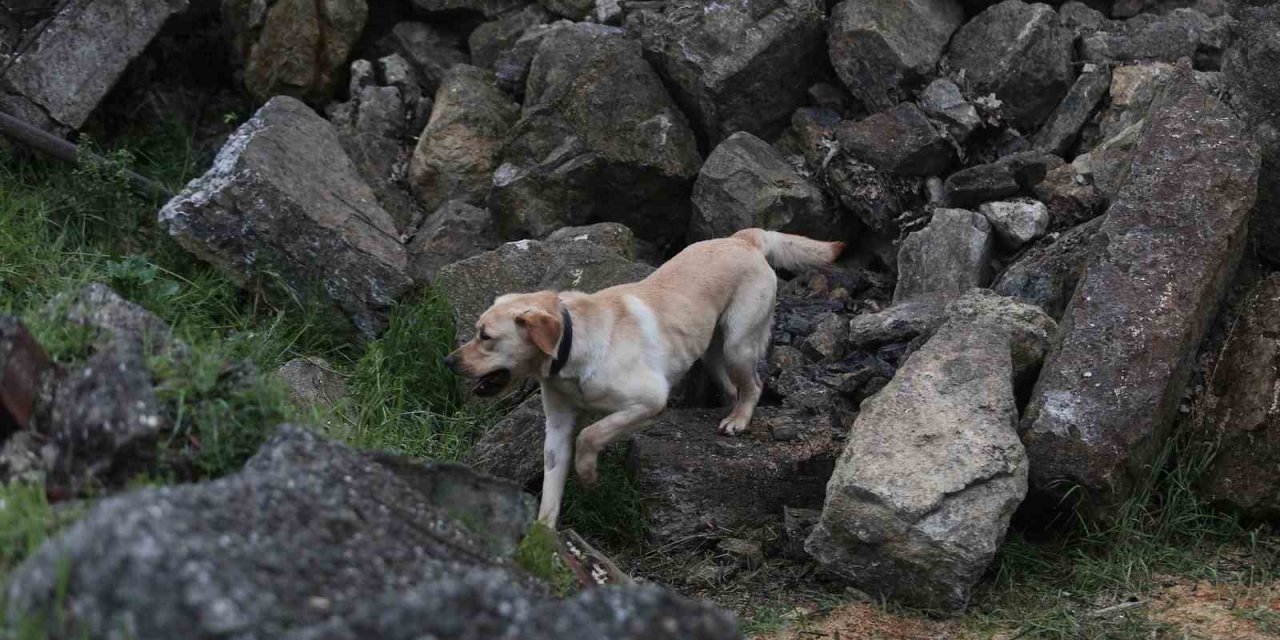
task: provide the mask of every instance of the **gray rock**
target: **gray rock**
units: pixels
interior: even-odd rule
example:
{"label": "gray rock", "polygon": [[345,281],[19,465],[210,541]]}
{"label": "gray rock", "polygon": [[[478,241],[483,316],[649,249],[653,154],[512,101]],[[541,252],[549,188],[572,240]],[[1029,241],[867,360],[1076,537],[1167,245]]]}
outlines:
{"label": "gray rock", "polygon": [[577,227],[566,227],[559,229],[547,236],[546,241],[550,243],[568,242],[579,243],[587,242],[596,244],[611,250],[629,260],[637,260],[638,244],[634,234],[628,227],[617,223],[606,222]]}
{"label": "gray rock", "polygon": [[431,13],[445,13],[463,11],[479,13],[488,18],[492,18],[521,7],[528,4],[527,0],[411,0],[412,4],[420,10]]}
{"label": "gray rock", "polygon": [[1032,188],[1032,192],[1037,200],[1045,203],[1048,208],[1051,220],[1050,228],[1056,230],[1068,229],[1093,219],[1102,213],[1108,201],[1100,190],[1086,177],[1078,173],[1074,166],[1065,164],[1049,171],[1043,180]]}
{"label": "gray rock", "polygon": [[445,266],[438,271],[433,284],[457,310],[458,340],[466,339],[474,330],[474,322],[498,295],[516,292],[528,292],[548,289],[592,291],[622,283],[638,281],[653,271],[652,267],[631,260],[612,249],[587,240],[578,242],[571,238],[550,242],[523,240],[504,244],[494,250]]}
{"label": "gray rock", "polygon": [[696,241],[727,236],[740,229],[756,227],[824,238],[838,235],[838,220],[834,211],[828,207],[821,190],[799,174],[773,146],[746,132],[739,132],[726,139],[715,148],[701,168],[692,194],[693,212],[689,223],[688,240]]}
{"label": "gray rock", "polygon": [[816,361],[830,360],[837,358],[842,354],[849,331],[849,322],[847,318],[835,313],[829,313],[818,322],[813,331],[804,341],[801,346],[804,353]]}
{"label": "gray rock", "polygon": [[936,209],[929,225],[922,230],[911,233],[902,243],[898,258],[899,277],[894,292],[894,304],[923,296],[956,297],[974,287],[985,287],[991,279],[990,261],[994,243],[990,225],[984,215],[961,209]]}
{"label": "gray rock", "polygon": [[1280,353],[1280,276],[1272,274],[1259,283],[1248,295],[1241,317],[1233,326],[1212,378],[1209,397],[1214,401],[1207,419],[1197,422],[1197,437],[1216,444],[1214,460],[1201,480],[1201,489],[1210,500],[1253,519],[1280,519],[1280,416],[1273,401],[1275,389],[1280,376],[1277,364]]}
{"label": "gray rock", "polygon": [[850,321],[847,342],[850,349],[868,349],[889,343],[908,342],[919,335],[928,333],[937,326],[945,308],[944,296],[922,296],[918,298],[895,304],[885,310],[875,313],[855,315]]}
{"label": "gray rock", "polygon": [[1166,84],[1174,69],[1173,65],[1161,62],[1146,62],[1142,63],[1119,65],[1113,70],[1108,103],[1102,111],[1097,134],[1097,143],[1116,136],[1126,129],[1146,118],[1153,101]]}
{"label": "gray rock", "polygon": [[1065,312],[1062,341],[1047,361],[1021,428],[1032,464],[1032,488],[1056,501],[1069,490],[1087,517],[1104,519],[1149,478],[1149,465],[1167,436],[1202,336],[1215,312],[1219,298],[1240,258],[1257,185],[1259,155],[1242,125],[1226,107],[1195,84],[1189,64],[1182,63],[1171,86],[1159,100],[1135,150],[1128,178],[1097,233],[1106,250],[1096,253]]}
{"label": "gray rock", "polygon": [[299,98],[320,101],[330,96],[340,81],[349,56],[364,28],[368,15],[366,0],[332,0],[323,5],[286,0],[223,0],[223,19],[231,36],[233,51],[243,63],[244,88],[259,102],[264,102],[277,95],[288,95]]}
{"label": "gray rock", "polygon": [[68,322],[92,329],[95,334],[93,341],[95,347],[102,348],[114,342],[129,342],[141,344],[147,353],[157,355],[166,352],[176,353],[185,348],[175,337],[169,326],[159,317],[137,304],[125,299],[104,284],[94,282],[87,285],[73,294],[56,296],[46,304],[42,312],[45,317],[59,323]]}
{"label": "gray rock", "polygon": [[940,78],[933,81],[922,90],[918,103],[920,108],[926,115],[945,124],[949,133],[956,142],[963,143],[978,128],[983,124],[975,106],[964,99],[958,86],[949,79]]}
{"label": "gray rock", "polygon": [[841,150],[888,173],[911,176],[928,176],[940,174],[949,167],[954,158],[954,148],[914,104],[906,103],[855,122],[841,124],[837,132]]}
{"label": "gray rock", "polygon": [[1139,142],[1146,123],[1143,119],[1134,123],[1113,137],[1107,140],[1087,153],[1076,157],[1072,162],[1074,172],[1096,188],[1105,200],[1110,201],[1114,199],[1126,179],[1134,150]]}
{"label": "gray rock", "polygon": [[1034,138],[1035,147],[1041,151],[1065,157],[1077,139],[1080,131],[1108,90],[1111,83],[1111,75],[1109,70],[1104,67],[1100,69],[1087,70],[1079,75],[1070,90]]}
{"label": "gray rock", "polygon": [[672,0],[658,19],[652,20],[640,30],[646,54],[664,79],[704,139],[708,149],[739,130],[770,139],[783,129],[795,108],[804,104],[807,89],[823,59],[822,39],[824,15],[822,6],[815,0],[731,0],[709,3],[698,0]]}
{"label": "gray rock", "polygon": [[377,206],[373,192],[359,177],[330,124],[296,99],[282,96],[272,99],[230,137],[207,174],[193,181],[158,213],[162,225],[183,247],[246,283],[273,273],[280,275],[280,283],[302,298],[326,300],[340,307],[365,336],[375,335],[385,323],[385,310],[410,283],[406,273],[406,256],[389,213]]}
{"label": "gray rock", "polygon": [[49,117],[60,127],[78,129],[106,95],[131,62],[139,56],[171,16],[187,9],[187,0],[76,0],[66,5],[49,20],[29,44],[23,47],[0,68],[0,93],[15,94],[3,102],[23,102],[18,111],[38,110],[40,118],[23,117],[30,123],[47,123]]}
{"label": "gray rock", "polygon": [[530,4],[520,10],[501,15],[497,20],[484,23],[474,29],[468,37],[468,45],[470,53],[471,63],[478,67],[493,70],[502,53],[512,48],[530,28],[550,22],[553,18],[547,10],[536,4]]}
{"label": "gray rock", "polygon": [[457,64],[465,64],[470,61],[464,50],[464,42],[457,36],[436,26],[419,22],[401,22],[393,27],[392,31],[379,42],[380,48],[400,55],[410,63],[415,71],[419,83],[426,95],[434,95],[451,68]]}
{"label": "gray rock", "polygon": [[460,64],[452,67],[443,80],[436,94],[431,119],[421,134],[410,164],[409,181],[424,208],[434,210],[451,200],[461,200],[470,204],[482,204],[488,194],[501,149],[510,128],[519,116],[519,108],[497,86],[493,74],[480,68]]}
{"label": "gray rock", "polygon": [[953,32],[964,23],[964,10],[955,0],[843,0],[832,8],[828,36],[828,46],[832,64],[845,86],[870,110],[885,110],[910,98],[910,93],[936,72],[936,66]]}
{"label": "gray rock", "polygon": [[883,391],[864,402],[828,485],[821,519],[806,542],[806,550],[830,572],[871,594],[930,609],[953,612],[965,609],[973,589],[990,563],[1027,488],[1027,460],[1017,434],[1008,330],[994,323],[968,319],[946,323],[922,348],[909,357]]}
{"label": "gray rock", "polygon": [[1062,25],[1079,37],[1087,35],[1111,26],[1112,21],[1108,19],[1104,13],[1082,2],[1072,0],[1063,4],[1057,8]]}
{"label": "gray rock", "polygon": [[733,438],[717,435],[716,427],[725,412],[721,409],[668,410],[632,439],[628,455],[628,466],[644,499],[648,534],[656,544],[685,544],[707,538],[717,538],[772,523],[781,525],[784,507],[818,508],[822,501],[823,489],[841,447],[836,439],[840,429],[828,417],[794,409],[760,406],[747,432]]}
{"label": "gray rock", "polygon": [[335,371],[327,361],[317,357],[299,357],[291,360],[280,367],[277,373],[288,387],[291,400],[298,406],[306,409],[332,407],[348,396],[348,389],[344,377]]}
{"label": "gray rock", "polygon": [[[39,618],[57,633],[70,623],[94,638],[121,632],[135,638],[276,637],[350,615],[366,600],[387,597],[423,583],[454,581],[478,568],[502,573],[515,588],[537,593],[507,562],[532,520],[533,502],[514,486],[478,475],[460,466],[420,464],[388,455],[360,453],[287,424],[235,475],[205,483],[142,490],[99,502],[83,520],[48,542],[11,575],[6,594],[11,619]],[[76,611],[73,622],[57,614],[63,606]]]}
{"label": "gray rock", "polygon": [[540,3],[552,12],[570,20],[577,21],[581,21],[589,15],[595,6],[595,0],[539,0]]}
{"label": "gray rock", "polygon": [[540,395],[532,395],[478,437],[466,460],[467,464],[478,471],[512,481],[523,487],[533,487],[542,476],[544,467],[543,452],[545,425],[545,414]]}
{"label": "gray rock", "polygon": [[1102,221],[1100,217],[1063,233],[1050,244],[1041,244],[1032,248],[1007,267],[996,280],[992,287],[995,292],[1041,307],[1056,320],[1061,320],[1068,304],[1095,251],[1094,240]]}
{"label": "gray rock", "polygon": [[512,46],[501,51],[495,59],[493,65],[498,85],[505,91],[521,99],[523,98],[531,65],[540,45],[541,41],[557,29],[575,24],[567,20],[560,20],[553,23],[536,25],[529,28],[520,36]]}
{"label": "gray rock", "polygon": [[663,246],[683,236],[688,222],[690,189],[701,161],[691,129],[653,70],[641,55],[639,45],[618,29],[590,24],[579,24],[555,29],[543,38],[531,67],[522,119],[513,128],[494,179],[488,208],[497,216],[500,230],[506,238],[542,237],[559,227],[601,221],[619,222],[640,231],[642,236]]}
{"label": "gray rock", "polygon": [[1240,13],[1240,38],[1227,55],[1223,67],[1223,79],[1232,96],[1232,103],[1254,131],[1263,153],[1263,162],[1259,180],[1259,191],[1251,231],[1259,256],[1271,263],[1280,263],[1280,43],[1274,37],[1280,27],[1280,5],[1249,7]]}
{"label": "gray rock", "polygon": [[1029,388],[1034,382],[1043,362],[1053,345],[1058,328],[1057,322],[1037,306],[1026,304],[986,289],[974,289],[947,305],[941,316],[946,322],[966,324],[983,323],[1002,328],[1008,332],[1011,358],[1015,388]]}
{"label": "gray rock", "polygon": [[1212,19],[1193,9],[1176,9],[1164,15],[1147,14],[1125,21],[1113,23],[1113,28],[1105,28],[1083,37],[1081,43],[1082,58],[1091,62],[1155,60],[1172,63],[1184,57],[1206,62],[1214,69],[1220,61],[1226,30],[1230,28],[1232,19],[1228,17]]}
{"label": "gray rock", "polygon": [[1075,75],[1072,65],[1072,33],[1060,25],[1056,12],[1046,4],[1027,4],[1019,0],[1006,0],[983,11],[958,30],[950,42],[947,62],[953,73],[963,73],[968,87],[974,95],[993,94],[1004,103],[1003,113],[1014,126],[1028,131],[1044,121],[1070,89]]}
{"label": "gray rock", "polygon": [[417,283],[429,283],[441,267],[495,248],[501,243],[489,212],[457,200],[446,203],[425,220],[408,246],[409,274]]}
{"label": "gray rock", "polygon": [[981,203],[1017,195],[1021,190],[1014,171],[1010,164],[997,162],[970,167],[956,172],[946,178],[944,187],[947,203],[953,206],[974,206]]}
{"label": "gray rock", "polygon": [[1049,227],[1050,219],[1047,207],[1041,202],[1029,199],[991,202],[979,206],[979,212],[985,216],[1002,241],[1012,248],[1017,249],[1044,235]]}

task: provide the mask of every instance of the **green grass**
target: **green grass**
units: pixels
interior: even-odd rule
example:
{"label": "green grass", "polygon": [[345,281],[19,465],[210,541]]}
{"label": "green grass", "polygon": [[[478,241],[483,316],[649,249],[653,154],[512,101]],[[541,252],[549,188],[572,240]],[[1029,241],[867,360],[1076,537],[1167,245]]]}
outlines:
{"label": "green grass", "polygon": [[626,471],[624,445],[614,445],[600,455],[598,468],[599,476],[598,483],[592,487],[583,486],[573,474],[568,483],[562,505],[561,526],[574,529],[584,535],[601,541],[614,549],[635,547],[642,543],[645,533],[645,521],[643,517],[640,493]]}
{"label": "green grass", "polygon": [[564,564],[559,555],[556,540],[556,533],[540,523],[535,523],[517,548],[515,559],[517,564],[528,573],[550,584],[558,595],[566,596],[576,592],[576,580],[572,573]]}

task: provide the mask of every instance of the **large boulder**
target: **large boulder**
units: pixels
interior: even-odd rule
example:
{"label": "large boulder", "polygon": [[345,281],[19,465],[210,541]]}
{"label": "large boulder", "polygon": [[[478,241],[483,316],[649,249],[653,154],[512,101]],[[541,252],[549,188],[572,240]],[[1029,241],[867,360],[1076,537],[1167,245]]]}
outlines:
{"label": "large boulder", "polygon": [[593,291],[610,286],[641,280],[654,270],[651,266],[636,262],[613,247],[605,246],[594,240],[588,232],[545,241],[524,240],[503,244],[494,250],[442,267],[437,273],[433,284],[457,310],[457,324],[459,340],[473,333],[475,321],[498,295],[547,289]]}
{"label": "large boulder", "polygon": [[733,0],[711,3],[694,0],[676,0],[657,18],[644,25],[641,31],[646,55],[666,80],[709,148],[739,130],[770,139],[785,127],[793,110],[804,104],[806,90],[822,61],[823,6],[815,0]]}
{"label": "large boulder", "polygon": [[0,103],[7,111],[32,123],[55,129],[79,129],[133,60],[139,56],[172,15],[187,10],[188,0],[75,0],[64,5],[42,28],[33,31],[34,39],[8,59],[0,58]]}
{"label": "large boulder", "polygon": [[1055,319],[1061,319],[1081,277],[1092,260],[1095,249],[1094,240],[1103,219],[1098,218],[1057,235],[1051,242],[1035,245],[1006,267],[991,287],[997,293],[1039,306]]}
{"label": "large boulder", "polygon": [[446,203],[429,216],[417,231],[407,248],[409,263],[409,275],[418,283],[430,282],[441,267],[493,249],[502,244],[490,215],[487,211],[457,200]]}
{"label": "large boulder", "polygon": [[385,324],[385,311],[411,283],[406,275],[406,255],[391,216],[377,205],[373,191],[361,180],[330,124],[296,99],[282,96],[272,99],[230,137],[208,172],[192,182],[158,212],[161,224],[183,247],[246,283],[281,284],[297,296],[327,301],[340,307],[363,335],[374,336]]}
{"label": "large boulder", "polygon": [[1106,248],[1094,254],[1065,313],[1061,341],[1046,363],[1020,428],[1032,462],[1032,488],[1055,499],[1068,495],[1090,515],[1103,519],[1143,484],[1169,430],[1201,340],[1242,253],[1249,215],[1256,194],[1259,154],[1243,126],[1225,106],[1194,82],[1189,64],[1183,62],[1170,86],[1158,101],[1136,147],[1126,182],[1099,229],[1098,245]]}
{"label": "large boulder", "polygon": [[905,103],[855,122],[843,123],[837,131],[839,144],[844,152],[879,169],[896,175],[917,176],[929,176],[941,174],[954,160],[954,147],[913,103]]}
{"label": "large boulder", "polygon": [[409,182],[424,208],[432,211],[451,200],[459,200],[472,204],[484,204],[492,183],[492,175],[498,164],[498,158],[509,129],[519,117],[519,107],[498,88],[493,73],[470,65],[459,64],[452,67],[436,92],[431,119],[421,134],[410,163]]}
{"label": "large boulder", "polygon": [[1211,412],[1199,426],[1201,439],[1216,444],[1216,455],[1201,481],[1201,489],[1210,500],[1250,518],[1280,520],[1280,412],[1273,400],[1280,380],[1280,275],[1272,274],[1259,283],[1248,296],[1241,317],[1233,326],[1210,383]]}
{"label": "large boulder", "polygon": [[474,29],[468,38],[468,47],[472,64],[478,67],[494,70],[497,62],[502,53],[512,48],[529,29],[551,21],[552,15],[538,4],[531,4],[519,10],[501,15],[495,20],[484,23]]}
{"label": "large boulder", "polygon": [[1009,520],[1027,492],[1027,458],[1017,436],[1009,331],[998,323],[975,317],[945,323],[926,344],[909,357],[884,389],[864,403],[829,482],[821,518],[804,547],[829,572],[874,595],[938,611],[962,611],[1005,534]]}
{"label": "large boulder", "polygon": [[986,286],[991,280],[990,262],[994,245],[994,239],[990,223],[982,214],[961,209],[937,209],[927,227],[908,235],[901,245],[898,256],[899,277],[894,293],[894,303],[925,296],[957,297],[972,288]]}
{"label": "large boulder", "polygon": [[368,16],[366,0],[331,0],[321,3],[304,0],[274,0],[266,2],[250,0],[223,0],[223,19],[231,36],[233,51],[244,61],[243,79],[246,90],[260,103],[278,94],[319,101],[329,97],[341,79],[349,56],[362,33]]}
{"label": "large boulder", "polygon": [[887,109],[910,98],[911,93],[936,72],[937,64],[953,32],[964,23],[964,9],[954,0],[843,0],[832,8],[828,36],[829,55],[835,71],[850,92],[871,110]]}
{"label": "large boulder", "polygon": [[639,44],[619,29],[584,23],[554,29],[542,39],[530,70],[522,118],[513,129],[494,179],[488,207],[497,217],[501,232],[508,238],[542,237],[562,226],[600,221],[620,222],[640,231],[645,238],[663,245],[684,237],[689,211],[689,193],[701,161],[691,129],[657,75],[641,55]]}
{"label": "large boulder", "polygon": [[947,63],[954,74],[963,73],[969,89],[976,95],[994,94],[1003,104],[1003,113],[1013,125],[1025,131],[1033,129],[1047,118],[1071,87],[1075,76],[1072,64],[1072,34],[1060,24],[1057,13],[1046,4],[1027,4],[1020,0],[1005,0],[982,12],[959,29],[950,42]]}
{"label": "large boulder", "polygon": [[717,435],[716,428],[726,409],[690,409],[666,411],[631,440],[627,463],[645,503],[646,532],[659,545],[678,544],[758,528],[768,523],[782,524],[783,508],[820,508],[826,484],[840,451],[842,430],[828,415],[781,407],[758,407],[748,431],[735,438]]}
{"label": "large boulder", "polygon": [[[475,639],[548,637],[567,619],[602,637],[731,638],[737,634],[731,619],[706,605],[679,599],[655,588],[610,590],[561,602],[513,565],[512,556],[533,518],[533,500],[514,486],[451,464],[425,464],[385,454],[362,453],[319,437],[304,428],[286,425],[235,475],[207,483],[142,490],[98,503],[82,521],[48,542],[12,574],[7,590],[8,620],[38,620],[57,635],[107,637],[120,633],[133,638],[408,638],[428,636]],[[601,599],[616,602],[625,616],[595,620],[585,612],[597,611]]]}
{"label": "large boulder", "polygon": [[1227,55],[1222,72],[1224,83],[1231,93],[1233,104],[1244,116],[1262,150],[1263,160],[1257,203],[1251,231],[1260,256],[1272,264],[1280,263],[1280,43],[1275,36],[1280,27],[1280,5],[1248,7],[1240,15],[1240,39]]}
{"label": "large boulder", "polygon": [[688,239],[694,241],[728,236],[740,229],[758,227],[818,237],[828,237],[838,233],[838,219],[833,209],[828,206],[821,190],[797,172],[777,149],[749,133],[740,132],[731,136],[715,148],[701,168],[692,195],[693,211],[689,226]]}
{"label": "large boulder", "polygon": [[1223,51],[1235,20],[1228,16],[1210,18],[1196,9],[1178,8],[1163,14],[1147,13],[1125,21],[1103,24],[1101,29],[1082,37],[1080,49],[1083,58],[1087,61],[1105,63],[1113,61],[1157,60],[1172,63],[1184,57],[1195,59],[1198,68],[1216,69],[1220,66]]}

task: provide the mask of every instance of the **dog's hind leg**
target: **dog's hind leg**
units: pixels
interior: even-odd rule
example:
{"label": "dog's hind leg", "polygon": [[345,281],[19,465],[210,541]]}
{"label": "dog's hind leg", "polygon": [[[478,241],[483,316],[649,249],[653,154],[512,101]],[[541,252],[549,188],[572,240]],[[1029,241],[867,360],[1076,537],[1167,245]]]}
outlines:
{"label": "dog's hind leg", "polygon": [[724,356],[724,345],[722,332],[717,329],[707,350],[701,359],[711,377],[724,396],[727,405],[732,406],[736,404],[737,398],[737,388],[729,376],[727,365]]}
{"label": "dog's hind leg", "polygon": [[719,425],[719,432],[728,435],[735,435],[747,429],[764,387],[757,372],[757,363],[766,354],[771,337],[774,294],[771,286],[766,289],[755,290],[751,296],[731,305],[726,317],[731,320],[724,325],[724,344],[723,355],[728,375],[738,392],[732,411]]}

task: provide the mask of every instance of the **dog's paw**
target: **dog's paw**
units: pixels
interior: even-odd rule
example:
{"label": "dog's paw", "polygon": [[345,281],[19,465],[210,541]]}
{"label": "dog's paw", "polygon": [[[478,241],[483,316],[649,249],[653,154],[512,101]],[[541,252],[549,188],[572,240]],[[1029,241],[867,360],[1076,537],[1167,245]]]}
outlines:
{"label": "dog's paw", "polygon": [[598,482],[597,456],[593,455],[578,455],[575,461],[575,467],[578,478],[584,485],[593,486]]}
{"label": "dog's paw", "polygon": [[731,415],[722,420],[718,428],[718,432],[723,435],[734,436],[744,432],[747,428],[749,420],[738,418]]}

